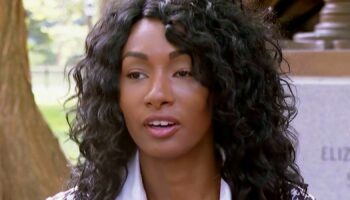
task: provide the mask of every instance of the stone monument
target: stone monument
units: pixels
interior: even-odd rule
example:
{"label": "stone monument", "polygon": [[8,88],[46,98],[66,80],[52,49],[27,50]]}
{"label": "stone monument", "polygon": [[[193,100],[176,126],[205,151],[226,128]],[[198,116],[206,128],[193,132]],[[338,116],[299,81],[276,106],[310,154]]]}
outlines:
{"label": "stone monument", "polygon": [[293,125],[298,133],[299,142],[297,157],[298,164],[305,179],[305,182],[309,184],[309,192],[314,195],[316,199],[333,200],[350,200],[350,77],[346,78],[342,78],[294,77],[294,83],[296,87],[296,93],[298,97],[298,114],[294,121]]}
{"label": "stone monument", "polygon": [[296,95],[298,99],[298,115],[294,121],[294,127],[299,134],[299,142],[297,160],[305,180],[309,185],[309,190],[317,199],[338,200],[350,200],[350,0],[325,0],[325,5],[321,11],[318,24],[315,27],[313,32],[305,33],[299,33],[294,36],[293,41],[284,41],[284,52],[291,68],[292,78],[296,87]]}
{"label": "stone monument", "polygon": [[314,32],[306,33],[299,33],[294,36],[294,46],[302,46],[306,44],[320,48],[321,45],[325,49],[350,49],[350,0],[325,0],[325,5],[322,10],[320,14],[320,22],[316,26]]}

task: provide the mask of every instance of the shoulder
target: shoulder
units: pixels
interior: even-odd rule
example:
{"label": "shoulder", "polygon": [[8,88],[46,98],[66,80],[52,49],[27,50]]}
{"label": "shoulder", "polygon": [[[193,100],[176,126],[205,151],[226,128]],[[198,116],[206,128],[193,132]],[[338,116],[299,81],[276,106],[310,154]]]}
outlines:
{"label": "shoulder", "polygon": [[291,200],[317,200],[310,194],[309,194],[303,189],[298,186],[293,186],[290,191],[291,196]]}
{"label": "shoulder", "polygon": [[58,193],[51,197],[49,197],[45,200],[74,200],[73,191],[74,193],[74,188],[73,188],[69,189],[69,190]]}

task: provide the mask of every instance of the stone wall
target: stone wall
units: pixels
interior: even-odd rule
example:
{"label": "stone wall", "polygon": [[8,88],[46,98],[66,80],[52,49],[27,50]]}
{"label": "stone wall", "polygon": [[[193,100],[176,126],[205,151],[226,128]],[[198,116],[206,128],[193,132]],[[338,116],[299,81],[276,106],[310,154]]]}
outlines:
{"label": "stone wall", "polygon": [[310,192],[318,199],[333,200],[346,200],[350,199],[350,78],[319,78],[305,77],[303,78],[294,78],[298,99],[298,115],[294,122],[294,127],[298,132],[300,141],[297,159],[303,175],[306,181],[309,185]]}
{"label": "stone wall", "polygon": [[[284,51],[287,61],[289,62],[292,76],[292,81],[295,86],[295,90],[297,99],[298,114],[293,123],[294,128],[296,129],[299,135],[299,146],[297,152],[297,161],[300,167],[305,180],[309,185],[309,190],[317,199],[334,200],[350,200],[350,50],[325,50],[321,51],[305,50]],[[284,65],[285,70],[288,65]]]}

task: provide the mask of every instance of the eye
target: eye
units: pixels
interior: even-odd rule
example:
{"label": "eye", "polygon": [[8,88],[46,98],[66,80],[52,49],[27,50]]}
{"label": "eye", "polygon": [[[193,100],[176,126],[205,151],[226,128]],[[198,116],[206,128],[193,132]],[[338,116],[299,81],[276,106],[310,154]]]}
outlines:
{"label": "eye", "polygon": [[192,76],[192,72],[188,70],[181,70],[176,72],[175,71],[174,77],[191,77]]}
{"label": "eye", "polygon": [[130,79],[140,80],[141,79],[147,78],[148,77],[144,74],[140,72],[131,72],[127,74],[127,77]]}

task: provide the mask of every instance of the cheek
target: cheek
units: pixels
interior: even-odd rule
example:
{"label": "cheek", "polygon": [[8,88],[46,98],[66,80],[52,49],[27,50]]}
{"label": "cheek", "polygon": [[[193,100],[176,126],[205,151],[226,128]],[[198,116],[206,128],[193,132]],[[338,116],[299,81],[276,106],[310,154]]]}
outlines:
{"label": "cheek", "polygon": [[[125,124],[128,131],[132,138],[134,138],[132,133],[134,133],[138,128],[137,123],[135,123],[136,119],[139,114],[138,111],[140,109],[135,109],[135,103],[132,101],[128,100],[128,98],[121,98],[120,105],[121,109],[124,119]],[[126,97],[125,95],[124,97]]]}
{"label": "cheek", "polygon": [[180,103],[184,108],[187,114],[188,118],[195,122],[199,121],[200,124],[204,119],[206,123],[207,122],[210,121],[211,117],[212,108],[211,101],[209,97],[209,93],[208,89],[200,85],[196,85],[192,87],[188,87],[186,92],[182,92],[182,94],[178,97],[181,99],[181,103]]}
{"label": "cheek", "polygon": [[128,110],[127,105],[125,99],[125,95],[121,92],[120,91],[120,96],[119,103],[121,112],[125,115],[125,113],[129,113],[126,111]]}
{"label": "cheek", "polygon": [[133,95],[121,95],[120,102],[120,107],[122,114],[123,112],[124,117],[126,120],[135,118],[135,116],[137,116],[140,109],[138,109],[140,103],[137,100]]}
{"label": "cheek", "polygon": [[194,85],[186,88],[188,89],[185,96],[187,96],[188,101],[187,101],[193,109],[197,109],[200,111],[206,111],[210,110],[210,106],[209,93],[208,89],[198,83]]}
{"label": "cheek", "polygon": [[141,119],[140,116],[143,116],[143,98],[144,92],[141,90],[143,90],[141,86],[135,87],[134,85],[121,83],[120,90],[120,100],[119,98],[120,107],[122,114],[123,114],[126,125],[130,133],[133,132],[140,127],[140,123]]}
{"label": "cheek", "polygon": [[136,87],[132,85],[125,83],[125,81],[121,80],[120,89],[120,99],[119,97],[120,108],[121,110],[124,114],[132,112],[132,111],[136,109],[131,109],[134,107],[139,105],[137,104],[140,104],[140,95],[141,94],[140,87]]}

